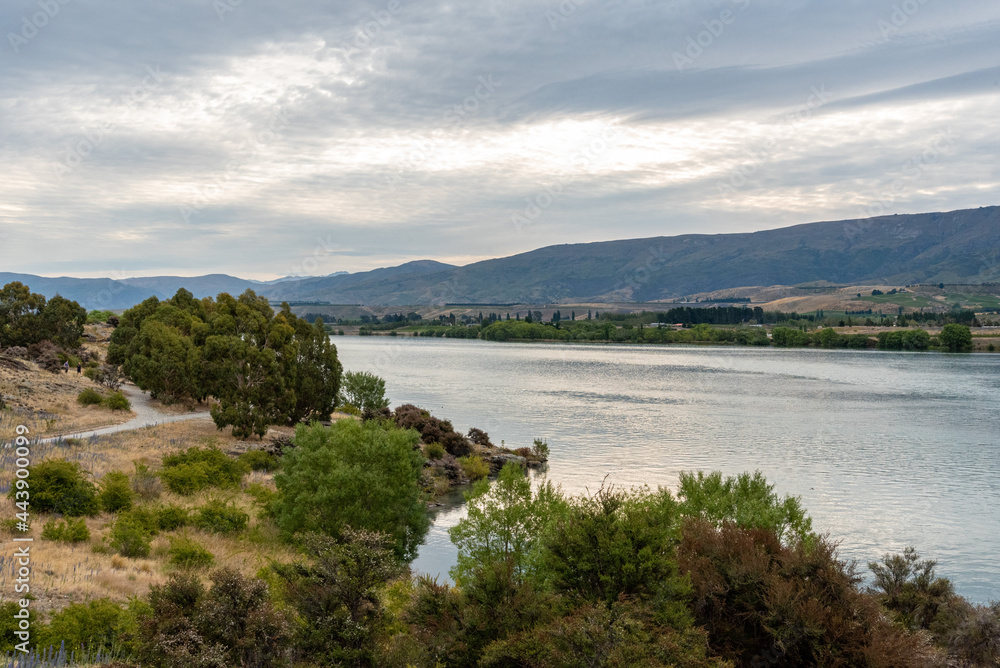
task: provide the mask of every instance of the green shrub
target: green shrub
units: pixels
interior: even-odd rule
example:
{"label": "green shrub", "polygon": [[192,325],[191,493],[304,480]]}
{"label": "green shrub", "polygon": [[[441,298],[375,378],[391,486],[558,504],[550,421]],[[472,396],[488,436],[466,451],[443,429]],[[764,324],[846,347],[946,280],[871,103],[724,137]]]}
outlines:
{"label": "green shrub", "polygon": [[133,558],[147,557],[150,553],[152,532],[150,529],[148,523],[142,516],[134,512],[127,512],[119,515],[112,526],[110,547],[124,557]]}
{"label": "green shrub", "polygon": [[[15,649],[15,645],[22,642],[14,633],[19,630],[19,619],[14,616],[22,610],[17,601],[0,602],[0,653],[5,657]],[[34,629],[38,622],[33,604],[28,607],[28,623]]]}
{"label": "green shrub", "polygon": [[345,418],[327,428],[320,425],[300,426],[296,429],[295,447],[283,455],[282,468],[274,477],[279,496],[274,505],[276,521],[284,532],[315,531],[336,537],[345,527],[390,533],[396,541],[397,557],[412,556],[428,524],[426,506],[421,500],[419,481],[425,459],[416,447],[419,437],[413,430],[396,428],[384,421],[373,420],[363,423]]}
{"label": "green shrub", "polygon": [[72,543],[84,542],[90,539],[90,533],[84,519],[80,518],[75,520],[50,520],[43,525],[42,538],[48,540]]}
{"label": "green shrub", "polygon": [[535,438],[533,442],[532,453],[536,458],[543,460],[547,460],[549,455],[549,447],[546,441],[542,439]]}
{"label": "green shrub", "polygon": [[57,648],[65,641],[67,653],[85,648],[88,652],[116,650],[121,643],[119,639],[125,626],[128,612],[115,602],[108,599],[98,599],[85,603],[73,603],[53,614],[48,625],[42,628],[37,637],[39,647],[46,648],[53,646]]}
{"label": "green shrub", "polygon": [[280,459],[273,454],[262,450],[250,450],[240,455],[239,460],[248,470],[270,472],[276,470],[280,465]]}
{"label": "green shrub", "polygon": [[440,460],[446,453],[445,447],[436,441],[426,445],[426,454],[429,459],[434,460]]}
{"label": "green shrub", "polygon": [[214,555],[209,551],[194,541],[188,538],[171,539],[171,545],[168,552],[170,564],[180,568],[191,569],[207,568],[214,563]]}
{"label": "green shrub", "polygon": [[157,509],[157,525],[160,530],[166,531],[170,531],[178,529],[188,525],[190,521],[189,512],[186,508],[171,504]]}
{"label": "green shrub", "polygon": [[480,457],[476,455],[467,455],[469,456],[460,457],[458,461],[466,477],[472,480],[478,480],[486,477],[489,473],[490,469],[488,464]]}
{"label": "green shrub", "polygon": [[226,487],[234,487],[239,483],[246,469],[243,463],[230,457],[216,447],[204,448],[193,447],[186,450],[163,456],[163,469],[160,473],[160,478],[173,493],[184,495],[190,495],[211,486]]}
{"label": "green shrub", "polygon": [[100,482],[100,491],[98,498],[104,512],[115,513],[132,509],[134,493],[127,474],[119,471],[113,471],[106,474]]}
{"label": "green shrub", "polygon": [[131,410],[131,404],[121,391],[116,391],[101,402],[103,406],[112,410]]}
{"label": "green shrub", "polygon": [[158,476],[146,465],[134,462],[135,471],[132,477],[131,484],[132,489],[139,498],[147,501],[159,498],[162,492],[162,484]]}
{"label": "green shrub", "polygon": [[96,405],[100,405],[104,400],[103,394],[92,388],[87,388],[78,393],[77,402],[84,406]]}
{"label": "green shrub", "polygon": [[[31,494],[31,507],[33,512],[46,512],[57,513],[70,517],[78,517],[84,515],[94,516],[99,510],[96,487],[90,481],[85,479],[86,473],[79,464],[62,459],[50,459],[28,468]],[[12,499],[16,499],[17,485],[12,485],[8,495]]]}
{"label": "green shrub", "polygon": [[237,533],[245,529],[249,520],[249,515],[237,506],[229,504],[217,499],[213,499],[197,511],[193,524],[198,528],[205,531],[224,534]]}

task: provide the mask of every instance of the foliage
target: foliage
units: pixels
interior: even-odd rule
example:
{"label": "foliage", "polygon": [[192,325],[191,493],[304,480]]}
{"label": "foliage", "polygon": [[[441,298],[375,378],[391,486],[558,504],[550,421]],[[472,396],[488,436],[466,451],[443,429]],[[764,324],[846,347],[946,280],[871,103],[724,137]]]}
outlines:
{"label": "foliage", "polygon": [[[68,517],[78,517],[84,515],[96,515],[99,510],[97,491],[93,483],[85,478],[85,473],[80,464],[62,459],[49,459],[28,468],[31,488],[31,504],[33,512],[44,512],[59,513]],[[12,499],[16,499],[17,487],[12,485],[8,495]]]}
{"label": "foliage", "polygon": [[472,450],[469,440],[454,430],[451,422],[434,417],[429,412],[411,404],[405,404],[398,407],[393,414],[393,418],[399,428],[408,429],[415,429],[420,435],[420,440],[425,444],[440,443],[450,455],[459,457],[471,454]]}
{"label": "foliage", "polygon": [[362,412],[379,410],[389,406],[389,401],[385,395],[385,381],[376,375],[366,372],[344,372],[341,390],[344,403],[354,406]]}
{"label": "foliage", "polygon": [[954,324],[947,324],[943,328],[938,337],[942,346],[948,351],[953,352],[969,352],[972,348],[972,337],[970,328],[966,325]]}
{"label": "foliage", "polygon": [[760,528],[774,531],[781,541],[789,542],[812,540],[811,520],[806,514],[797,497],[779,498],[760,471],[724,478],[720,472],[713,472],[707,475],[702,472],[695,473],[681,472],[678,494],[680,502],[679,510],[682,515],[700,517],[717,524],[729,521],[745,528]]}
{"label": "foliage", "polygon": [[[22,610],[16,599],[11,601],[0,602],[0,652],[6,654],[14,650],[16,644],[22,642],[15,634],[19,629],[20,620],[14,616]],[[28,606],[28,624],[33,628],[37,623],[37,617],[33,606]]]}
{"label": "foliage", "polygon": [[71,349],[78,348],[88,313],[77,302],[68,300],[58,295],[47,301],[43,295],[30,292],[29,287],[19,282],[10,282],[0,289],[0,347],[20,346],[27,347],[45,341],[50,341],[56,345]]}
{"label": "foliage", "polygon": [[134,620],[134,610],[123,609],[118,603],[109,599],[97,599],[84,603],[72,603],[53,614],[50,621],[38,635],[38,644],[42,647],[59,646],[64,642],[68,651],[85,649],[89,651],[110,651],[120,648],[127,639],[131,625]]}
{"label": "foliage", "polygon": [[238,533],[245,529],[249,521],[249,514],[233,504],[229,504],[218,499],[212,499],[195,513],[193,521],[194,526],[204,531],[215,533],[229,534]]}
{"label": "foliage", "polygon": [[118,391],[113,393],[102,401],[103,406],[112,410],[131,410],[131,404],[121,391]]}
{"label": "foliage", "polygon": [[147,466],[138,462],[134,462],[134,471],[131,482],[132,489],[139,498],[143,500],[151,500],[159,498],[162,491],[162,484],[158,476]]}
{"label": "foliage", "polygon": [[212,415],[219,429],[232,425],[235,437],[263,436],[271,423],[293,424],[309,418],[326,419],[335,405],[342,370],[334,347],[326,336],[321,322],[311,324],[293,315],[287,305],[276,315],[266,299],[249,290],[235,298],[223,292],[213,299],[195,300],[189,291],[181,289],[169,300],[161,303],[155,296],[126,311],[109,344],[108,362],[122,367],[123,371],[141,388],[164,401],[201,400],[213,395],[218,401],[212,408]]}
{"label": "foliage", "polygon": [[393,537],[399,558],[411,558],[428,525],[425,507],[420,500],[419,480],[424,460],[416,446],[417,433],[377,421],[361,423],[345,418],[328,427],[300,425],[296,430],[295,447],[283,457],[282,470],[274,476],[279,495],[275,505],[275,519],[284,532],[313,531],[337,537],[345,527],[388,533]]}
{"label": "foliage", "polygon": [[305,544],[311,563],[272,566],[285,584],[285,598],[298,613],[302,621],[296,644],[306,657],[324,665],[379,666],[376,648],[387,632],[387,617],[382,600],[381,591],[388,581],[400,574],[401,568],[393,552],[395,540],[386,534],[345,528],[341,533],[342,541],[338,542],[326,536],[312,534],[306,538]]}
{"label": "foliage", "polygon": [[542,460],[547,460],[550,452],[548,443],[544,439],[537,438],[533,439],[532,454],[535,458]]}
{"label": "foliage", "polygon": [[204,547],[189,538],[171,539],[168,554],[171,565],[186,569],[198,569],[207,568],[214,563],[214,555]]}
{"label": "foliage", "polygon": [[465,476],[469,479],[474,481],[486,478],[490,471],[489,465],[480,457],[476,455],[470,455],[458,458],[458,462],[462,469]]}
{"label": "foliage", "polygon": [[171,504],[157,508],[156,519],[158,529],[165,531],[172,531],[187,526],[190,522],[189,511],[185,508]]}
{"label": "foliage", "polygon": [[250,450],[241,454],[238,459],[247,470],[271,472],[277,469],[280,465],[280,461],[277,456],[269,452],[262,450]]}
{"label": "foliage", "polygon": [[134,496],[127,474],[119,471],[113,471],[105,474],[99,485],[100,489],[98,496],[99,503],[105,512],[114,513],[132,508]]}
{"label": "foliage", "polygon": [[122,378],[117,366],[107,364],[103,364],[95,367],[89,366],[84,371],[84,376],[98,384],[116,392],[122,386]]}
{"label": "foliage", "polygon": [[77,402],[84,406],[96,405],[100,405],[104,399],[103,395],[99,392],[92,388],[86,388],[80,392],[77,397]]}
{"label": "foliage", "polygon": [[213,586],[207,591],[198,579],[189,573],[174,573],[165,584],[152,586],[149,594],[150,612],[141,618],[141,639],[140,654],[142,665],[157,668],[227,668],[232,665],[247,668],[269,668],[287,665],[285,648],[290,634],[289,623],[271,606],[267,583],[257,578],[248,578],[233,570],[223,569],[211,575]]}
{"label": "foliage", "polygon": [[556,590],[573,598],[611,605],[622,598],[638,600],[656,600],[659,614],[681,628],[688,624],[682,601],[687,592],[685,584],[679,576],[673,549],[675,542],[675,521],[678,513],[677,503],[666,490],[653,495],[643,490],[626,491],[603,487],[591,496],[571,500],[567,511],[556,520],[545,537],[542,561],[545,576]]}
{"label": "foliage", "polygon": [[873,575],[873,582],[869,590],[876,595],[885,608],[892,612],[902,625],[912,630],[931,629],[938,617],[944,610],[955,592],[949,580],[934,577],[936,562],[932,560],[921,560],[914,547],[907,547],[901,555],[886,554],[880,562],[869,562],[868,566]]}
{"label": "foliage", "polygon": [[447,454],[444,446],[439,443],[434,442],[426,445],[425,448],[425,452],[428,458],[432,460],[439,460]]}
{"label": "foliage", "polygon": [[43,526],[42,539],[70,543],[87,542],[90,538],[90,532],[84,520],[81,518],[74,520],[49,520]]}
{"label": "foliage", "polygon": [[858,590],[859,579],[854,570],[837,559],[835,548],[823,538],[817,538],[810,547],[801,541],[786,546],[771,529],[741,527],[727,521],[718,526],[700,519],[690,519],[684,526],[678,557],[682,571],[690,576],[694,597],[692,606],[697,622],[708,631],[712,652],[741,666],[769,665],[776,666],[834,665],[879,667],[933,665],[933,653],[923,637],[911,635],[885,618],[876,600]]}
{"label": "foliage", "polygon": [[185,451],[181,451],[165,455],[162,460],[163,468],[160,473],[160,478],[172,492],[183,495],[190,495],[212,486],[225,488],[234,487],[239,484],[246,470],[242,462],[232,458],[214,446],[205,448],[192,447]]}
{"label": "foliage", "polygon": [[124,557],[133,558],[141,558],[148,557],[151,549],[151,538],[153,533],[150,529],[149,524],[141,514],[133,512],[120,513],[112,525],[110,536],[110,547]]}
{"label": "foliage", "polygon": [[461,584],[471,579],[477,569],[497,563],[509,563],[514,578],[522,579],[534,570],[543,527],[562,511],[566,504],[562,496],[550,483],[542,484],[534,494],[530,482],[519,465],[508,463],[503,467],[494,485],[485,479],[476,483],[471,491],[466,494],[467,515],[448,531],[451,539],[458,549],[457,565],[451,571],[452,577]]}

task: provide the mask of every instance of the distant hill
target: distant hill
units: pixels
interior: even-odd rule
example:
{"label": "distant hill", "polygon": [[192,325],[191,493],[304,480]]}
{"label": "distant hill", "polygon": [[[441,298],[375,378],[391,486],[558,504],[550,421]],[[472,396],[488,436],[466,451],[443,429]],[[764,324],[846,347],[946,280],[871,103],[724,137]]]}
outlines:
{"label": "distant hill", "polygon": [[794,285],[819,281],[841,284],[983,283],[1000,281],[1000,206],[977,209],[806,224],[754,233],[678,236],[552,246],[504,258],[488,260],[460,267],[427,260],[365,272],[299,279],[289,278],[267,284],[221,275],[188,278],[166,277],[130,279],[51,279],[0,273],[0,281],[19,280],[48,296],[58,292],[90,308],[125,308],[153,294],[166,298],[183,285],[199,297],[225,291],[236,294],[250,288],[274,300],[401,305],[460,303],[553,303],[563,301],[654,301],[742,286]]}

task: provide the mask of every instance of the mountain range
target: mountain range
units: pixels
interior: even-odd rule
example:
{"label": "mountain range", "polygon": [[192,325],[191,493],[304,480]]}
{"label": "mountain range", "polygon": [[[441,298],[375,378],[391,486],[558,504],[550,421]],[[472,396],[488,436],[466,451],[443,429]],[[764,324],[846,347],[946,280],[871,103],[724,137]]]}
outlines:
{"label": "mountain range", "polygon": [[623,301],[652,301],[744,286],[794,285],[822,281],[838,284],[986,283],[1000,281],[1000,206],[946,212],[885,216],[876,218],[812,223],[750,233],[703,235],[697,234],[551,246],[515,255],[457,267],[427,259],[370,271],[260,282],[219,274],[194,277],[163,277],[108,279],[51,278],[0,272],[0,285],[16,280],[49,297],[58,293],[91,309],[125,309],[152,295],[166,299],[182,286],[199,297],[225,292],[237,295],[249,288],[276,301],[323,302],[338,304],[403,305],[459,303],[539,303]]}

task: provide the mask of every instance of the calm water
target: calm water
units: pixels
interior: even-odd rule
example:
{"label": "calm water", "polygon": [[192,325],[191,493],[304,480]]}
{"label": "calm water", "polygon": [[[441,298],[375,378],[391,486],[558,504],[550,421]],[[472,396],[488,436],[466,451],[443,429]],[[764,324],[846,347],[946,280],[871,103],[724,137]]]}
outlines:
{"label": "calm water", "polygon": [[[345,369],[370,371],[384,377],[392,404],[415,403],[452,422],[460,432],[474,426],[487,430],[494,442],[517,448],[531,444],[534,437],[546,438],[552,451],[547,477],[572,494],[597,489],[606,475],[614,484],[676,487],[679,471],[700,469],[736,473],[760,468],[780,493],[800,495],[818,530],[841,540],[841,556],[867,561],[913,544],[922,556],[939,560],[938,573],[952,579],[960,593],[981,602],[1000,597],[1000,412],[1000,355],[958,355],[764,349],[495,343],[438,339],[334,337]],[[446,531],[462,516],[460,504],[440,512],[413,569],[434,574],[445,574],[455,559]]]}

